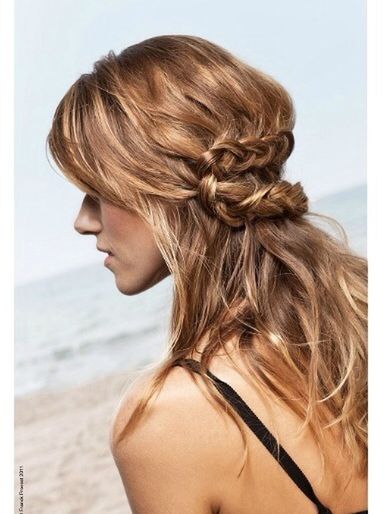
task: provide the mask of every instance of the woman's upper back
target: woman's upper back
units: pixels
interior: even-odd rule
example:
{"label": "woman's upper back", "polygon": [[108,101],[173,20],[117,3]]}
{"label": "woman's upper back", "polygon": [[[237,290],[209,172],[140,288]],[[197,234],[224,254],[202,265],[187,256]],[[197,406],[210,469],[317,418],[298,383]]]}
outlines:
{"label": "woman's upper back", "polygon": [[[320,453],[312,435],[307,430],[300,438],[296,435],[301,425],[301,420],[285,406],[261,396],[245,379],[247,371],[238,358],[237,363],[244,373],[240,373],[228,361],[228,357],[216,357],[211,362],[209,371],[220,393],[234,406],[250,429],[247,433],[247,441],[249,445],[249,456],[246,467],[239,478],[228,485],[226,497],[223,501],[220,514],[253,514],[257,512],[268,514],[300,512],[301,513],[358,514],[366,511],[367,501],[367,478],[355,477],[347,484],[347,480],[350,470],[350,460],[340,452],[340,444],[333,434],[328,434],[326,453],[330,463],[328,471],[322,476],[322,465]],[[272,443],[266,440],[278,436],[285,458],[280,455],[283,466],[273,456]],[[238,451],[237,443],[231,446],[236,439],[235,432],[238,428],[233,425],[228,429],[228,450]],[[194,353],[194,359],[186,359],[187,366],[198,373],[200,372],[199,360]],[[315,500],[330,509],[323,511],[321,506],[316,507]]]}
{"label": "woman's upper back", "polygon": [[[136,493],[136,484],[151,480],[153,484],[153,505],[162,501],[167,512],[174,512],[167,502],[175,494],[174,490],[163,495],[171,480],[179,482],[181,474],[185,472],[190,474],[186,479],[187,489],[181,481],[177,494],[185,497],[197,495],[192,507],[175,497],[174,504],[179,501],[184,511],[193,514],[282,514],[286,513],[315,514],[319,512],[315,504],[305,495],[251,430],[246,430],[249,456],[242,472],[238,477],[242,465],[243,445],[239,430],[226,416],[224,421],[193,381],[186,370],[176,365],[167,378],[157,400],[160,416],[143,426],[148,435],[133,437],[129,456],[118,468],[130,468],[129,474],[123,470],[122,478],[127,491],[131,496],[131,500],[141,506],[141,496],[145,496],[148,501],[152,490],[146,484],[144,490]],[[299,438],[295,437],[301,423],[295,415],[284,407],[261,396],[225,358],[217,357],[211,361],[210,372],[233,388],[273,435],[278,435],[281,446],[286,450],[307,478],[319,500],[334,514],[350,514],[365,510],[367,503],[367,486],[366,479],[353,478],[343,493],[350,466],[347,458],[340,453],[337,441],[329,441],[328,453],[332,464],[321,481],[321,458],[316,444],[310,434],[305,433]],[[123,401],[117,416],[117,424],[123,424],[131,408]],[[141,472],[140,479],[131,473],[133,468],[149,469],[146,473]],[[145,506],[143,511],[139,507],[133,512],[161,512]],[[142,390],[140,386],[134,396],[139,397]],[[203,384],[197,372],[195,378]]]}

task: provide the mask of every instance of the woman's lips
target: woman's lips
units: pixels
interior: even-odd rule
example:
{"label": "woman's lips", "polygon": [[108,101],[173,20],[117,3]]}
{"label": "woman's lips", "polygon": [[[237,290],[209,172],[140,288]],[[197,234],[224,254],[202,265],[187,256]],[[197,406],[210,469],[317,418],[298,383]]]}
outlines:
{"label": "woman's lips", "polygon": [[113,254],[109,254],[105,259],[104,261],[104,265],[106,265],[110,262],[113,257]]}
{"label": "woman's lips", "polygon": [[107,264],[108,264],[114,255],[108,249],[97,246],[97,248],[99,251],[108,253],[108,255],[105,259],[104,261],[104,265]]}

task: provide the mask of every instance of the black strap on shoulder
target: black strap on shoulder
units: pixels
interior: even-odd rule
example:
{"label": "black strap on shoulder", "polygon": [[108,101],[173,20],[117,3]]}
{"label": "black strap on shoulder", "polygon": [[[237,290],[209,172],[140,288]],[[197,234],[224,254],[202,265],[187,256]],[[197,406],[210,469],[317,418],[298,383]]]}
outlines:
{"label": "black strap on shoulder", "polygon": [[[316,504],[319,514],[332,514],[331,510],[325,507],[316,496],[310,483],[302,471],[280,444],[279,452],[276,438],[272,435],[268,429],[230,385],[224,382],[207,370],[207,374],[214,382],[216,388],[227,400],[233,407],[248,426],[254,433],[265,447],[283,468],[290,477],[308,498]],[[174,364],[181,366],[185,363],[189,368],[198,373],[201,373],[200,363],[193,359],[182,359]]]}

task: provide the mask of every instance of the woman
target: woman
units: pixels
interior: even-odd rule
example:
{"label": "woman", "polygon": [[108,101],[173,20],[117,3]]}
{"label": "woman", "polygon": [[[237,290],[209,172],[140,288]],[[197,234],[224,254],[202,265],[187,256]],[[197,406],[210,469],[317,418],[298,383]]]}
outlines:
{"label": "woman", "polygon": [[367,508],[367,260],[353,253],[346,243],[327,233],[311,221],[307,197],[300,183],[292,184],[283,179],[285,163],[293,149],[294,106],[288,92],[272,78],[238,59],[222,48],[199,37],[170,35],[150,38],[117,54],[111,52],[94,64],[93,72],[81,75],[58,105],[48,138],[49,148],[56,162],[68,179],[87,194],[74,224],[81,234],[95,234],[99,250],[111,253],[104,263],[114,274],[117,288],[125,295],[141,293],[171,273],[175,284],[168,353],[160,363],[140,376],[124,394],[111,426],[111,449],[134,514],[244,514],[315,513],[352,514]]}

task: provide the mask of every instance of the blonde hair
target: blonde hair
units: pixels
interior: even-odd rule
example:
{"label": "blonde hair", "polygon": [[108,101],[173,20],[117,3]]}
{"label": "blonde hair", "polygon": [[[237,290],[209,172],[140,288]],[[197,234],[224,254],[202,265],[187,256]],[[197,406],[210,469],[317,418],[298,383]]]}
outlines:
{"label": "blonde hair", "polygon": [[[350,453],[354,470],[366,476],[367,453],[367,261],[350,250],[344,230],[336,220],[308,211],[308,200],[300,183],[292,184],[283,179],[284,165],[294,146],[295,110],[289,94],[276,80],[242,61],[217,45],[198,37],[179,35],[165,35],[148,39],[127,48],[117,55],[112,50],[95,63],[92,72],[81,75],[65,94],[57,107],[47,141],[56,163],[70,181],[90,195],[98,194],[115,204],[139,213],[152,226],[155,239],[173,277],[174,291],[168,350],[119,439],[123,438],[140,420],[153,394],[158,392],[175,363],[183,361],[208,333],[208,340],[201,354],[202,377],[215,406],[227,411],[240,429],[247,454],[247,445],[242,424],[236,412],[221,397],[205,373],[212,358],[222,349],[228,354],[225,343],[233,340],[252,378],[252,383],[297,414],[314,434],[323,458],[324,430],[339,427],[342,449]],[[332,223],[343,235],[342,241],[311,222],[311,216]]]}

